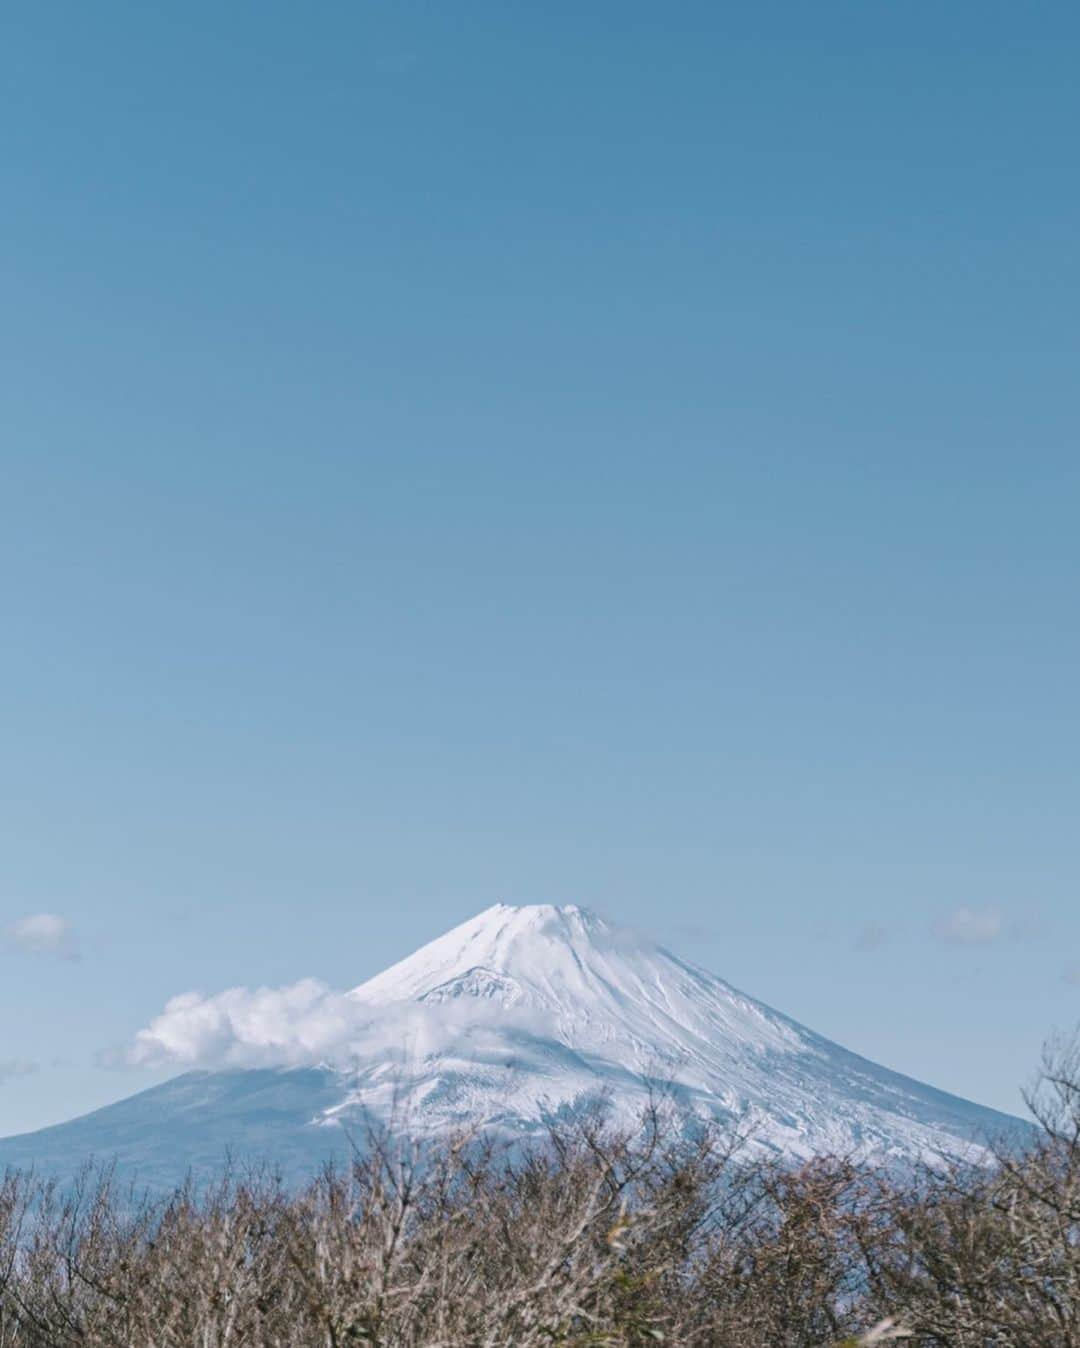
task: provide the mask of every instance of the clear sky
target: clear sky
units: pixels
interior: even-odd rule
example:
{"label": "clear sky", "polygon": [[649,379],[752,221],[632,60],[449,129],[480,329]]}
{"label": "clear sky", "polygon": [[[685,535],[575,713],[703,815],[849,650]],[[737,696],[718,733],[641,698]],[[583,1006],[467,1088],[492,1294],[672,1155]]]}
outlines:
{"label": "clear sky", "polygon": [[0,750],[0,1133],[60,1120],[158,1079],[104,1063],[176,993],[317,978],[344,988],[493,901],[576,901],[652,932],[741,987],[873,1059],[986,1103],[1015,1110],[1046,1035],[1080,1019],[1080,460],[1078,456],[1080,12],[1074,2],[568,3],[37,3],[15,0],[2,25],[3,217]]}

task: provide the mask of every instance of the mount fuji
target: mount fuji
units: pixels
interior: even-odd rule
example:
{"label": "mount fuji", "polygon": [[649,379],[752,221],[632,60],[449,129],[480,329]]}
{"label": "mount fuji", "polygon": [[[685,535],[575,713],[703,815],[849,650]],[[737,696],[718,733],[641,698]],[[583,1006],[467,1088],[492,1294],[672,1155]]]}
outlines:
{"label": "mount fuji", "polygon": [[302,1178],[328,1159],[344,1157],[372,1119],[414,1135],[434,1135],[465,1126],[492,1129],[512,1138],[539,1136],[553,1120],[601,1105],[616,1122],[632,1125],[650,1101],[658,1101],[686,1126],[703,1117],[732,1125],[748,1138],[748,1146],[798,1160],[827,1152],[902,1163],[933,1157],[978,1157],[987,1141],[1021,1135],[1027,1125],[878,1066],[821,1037],[659,945],[576,906],[498,905],[455,928],[345,995],[331,994],[316,983],[298,984],[267,1024],[253,1009],[263,1005],[238,989],[217,999],[179,998],[136,1040],[136,1055],[184,1064],[211,1061],[214,1070],[196,1070],[71,1122],[0,1141],[0,1167],[32,1167],[42,1174],[68,1174],[89,1158],[112,1162],[150,1187],[170,1187],[189,1173],[205,1179],[220,1171],[224,1158],[268,1160],[290,1178]]}

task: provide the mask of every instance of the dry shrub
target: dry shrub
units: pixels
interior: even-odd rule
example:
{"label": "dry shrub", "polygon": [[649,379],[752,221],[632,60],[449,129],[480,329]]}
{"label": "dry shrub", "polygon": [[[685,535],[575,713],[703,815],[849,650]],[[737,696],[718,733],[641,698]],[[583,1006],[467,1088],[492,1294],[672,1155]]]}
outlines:
{"label": "dry shrub", "polygon": [[741,1159],[732,1140],[708,1131],[688,1140],[654,1108],[631,1135],[593,1121],[553,1130],[545,1145],[515,1149],[474,1137],[426,1147],[395,1144],[387,1133],[370,1136],[346,1173],[328,1172],[299,1194],[267,1176],[233,1175],[202,1195],[186,1187],[166,1201],[139,1200],[103,1175],[63,1190],[12,1174],[0,1185],[0,1348],[343,1348],[347,1345],[483,1348],[670,1344],[710,1348],[816,1348],[835,1343],[886,1342],[906,1326],[911,1344],[972,1348],[1080,1348],[1080,1075],[1076,1056],[1064,1052],[1048,1062],[1034,1104],[1042,1139],[1021,1157],[1003,1152],[996,1168],[930,1168],[906,1180],[833,1158],[798,1167]]}
{"label": "dry shrub", "polygon": [[1080,1059],[1075,1046],[1046,1055],[1038,1089],[1027,1100],[1041,1130],[1039,1143],[1020,1155],[1001,1148],[996,1166],[968,1172],[955,1168],[923,1173],[906,1186],[893,1186],[882,1195],[887,1220],[865,1252],[869,1286],[877,1304],[887,1310],[900,1310],[919,1334],[918,1343],[973,1348],[1080,1348]]}

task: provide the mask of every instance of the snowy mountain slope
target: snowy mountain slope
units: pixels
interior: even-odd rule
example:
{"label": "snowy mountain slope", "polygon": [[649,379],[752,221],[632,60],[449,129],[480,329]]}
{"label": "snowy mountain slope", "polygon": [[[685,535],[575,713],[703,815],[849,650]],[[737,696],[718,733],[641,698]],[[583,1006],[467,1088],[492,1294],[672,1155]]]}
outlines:
{"label": "snowy mountain slope", "polygon": [[[169,1183],[189,1168],[210,1175],[223,1155],[269,1158],[290,1174],[308,1173],[324,1155],[339,1154],[372,1116],[413,1133],[434,1133],[460,1125],[482,1125],[516,1137],[543,1131],[545,1120],[603,1100],[617,1119],[633,1123],[650,1097],[687,1114],[735,1122],[755,1146],[796,1158],[831,1151],[909,1160],[925,1155],[970,1155],[981,1141],[1024,1128],[1019,1122],[886,1070],[833,1044],[656,944],[577,907],[496,905],[345,995],[333,1007],[334,1042],[305,1041],[321,1061],[299,1068],[285,1027],[275,1026],[273,1043],[256,1045],[263,1061],[277,1051],[290,1070],[195,1072],[68,1124],[0,1142],[0,1165],[33,1163],[53,1173],[88,1155],[115,1156],[154,1184]],[[235,1017],[214,1036],[251,1034],[242,1017]]]}
{"label": "snowy mountain slope", "polygon": [[398,1024],[394,1067],[360,1068],[341,1107],[385,1113],[394,1099],[396,1110],[425,1128],[479,1119],[530,1131],[545,1115],[606,1094],[616,1115],[635,1119],[652,1090],[660,1089],[697,1114],[739,1121],[761,1145],[797,1157],[833,1150],[909,1157],[926,1153],[962,1154],[975,1142],[1016,1127],[1016,1121],[888,1071],[833,1044],[647,939],[611,925],[580,907],[496,905],[351,992],[351,997]]}
{"label": "snowy mountain slope", "polygon": [[340,1101],[341,1083],[337,1073],[323,1069],[254,1069],[237,1072],[190,1072],[74,1120],[30,1133],[0,1140],[0,1174],[6,1169],[34,1170],[39,1175],[68,1179],[89,1162],[108,1167],[115,1161],[121,1180],[134,1179],[140,1187],[167,1192],[190,1174],[201,1183],[221,1174],[229,1157],[241,1165],[267,1161],[292,1180],[314,1175],[326,1160],[346,1159],[351,1145],[343,1129],[313,1129],[311,1122]]}

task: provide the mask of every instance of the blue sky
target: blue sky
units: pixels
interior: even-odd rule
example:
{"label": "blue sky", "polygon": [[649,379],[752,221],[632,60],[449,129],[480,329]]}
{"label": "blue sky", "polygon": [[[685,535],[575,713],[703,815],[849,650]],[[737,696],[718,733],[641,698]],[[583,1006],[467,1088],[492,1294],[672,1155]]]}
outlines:
{"label": "blue sky", "polygon": [[652,931],[738,985],[867,1056],[983,1102],[1014,1110],[1047,1034],[1080,1020],[1077,295],[1080,195],[1074,170],[1080,14],[1072,4],[445,4],[15,5],[0,54],[5,116],[0,725],[0,1133],[67,1118],[158,1078],[102,1063],[179,992],[318,977],[343,988],[494,901],[576,901]]}

